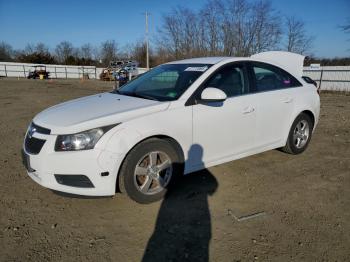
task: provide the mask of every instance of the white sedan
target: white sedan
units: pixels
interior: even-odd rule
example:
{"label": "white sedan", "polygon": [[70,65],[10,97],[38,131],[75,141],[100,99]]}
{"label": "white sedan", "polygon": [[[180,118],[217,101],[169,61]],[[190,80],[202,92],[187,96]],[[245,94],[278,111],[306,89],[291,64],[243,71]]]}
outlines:
{"label": "white sedan", "polygon": [[22,150],[23,161],[30,177],[42,186],[55,190],[75,194],[95,196],[115,195],[117,189],[122,189],[134,200],[140,203],[147,203],[159,200],[181,175],[279,147],[291,154],[299,154],[307,148],[319,117],[320,101],[317,89],[302,78],[303,55],[275,51],[262,53],[246,58],[218,57],[197,58],[167,63],[159,66],[112,92],[98,94],[69,101],[49,108],[35,116],[26,133]]}

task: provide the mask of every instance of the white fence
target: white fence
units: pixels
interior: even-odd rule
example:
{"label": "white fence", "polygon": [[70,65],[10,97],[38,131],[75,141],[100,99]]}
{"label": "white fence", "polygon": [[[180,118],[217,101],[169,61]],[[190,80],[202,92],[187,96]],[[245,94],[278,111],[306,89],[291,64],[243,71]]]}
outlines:
{"label": "white fence", "polygon": [[[314,68],[310,67],[304,67],[304,75],[309,77],[316,81],[322,90],[346,91],[350,92],[350,66],[329,66],[327,67]],[[99,79],[99,76],[103,69],[104,68],[98,68],[94,66],[79,66],[57,65],[45,65],[48,72],[50,72],[50,78],[77,79],[81,78],[85,75],[88,75],[90,79]],[[27,77],[29,72],[34,70],[32,69],[37,64],[5,62],[0,62],[0,77],[21,77],[19,78]],[[138,68],[138,74],[148,71],[145,68]]]}
{"label": "white fence", "polygon": [[[49,78],[75,79],[79,79],[83,77],[83,75],[88,75],[90,79],[99,79],[99,76],[104,68],[98,68],[94,66],[80,66],[58,65],[53,65],[45,64],[46,70],[50,73]],[[24,63],[4,62],[0,62],[0,77],[14,77],[25,78],[28,76],[29,72],[34,70],[34,66],[39,64]],[[146,68],[138,68],[138,73],[142,73],[146,72]]]}
{"label": "white fence", "polygon": [[317,82],[321,90],[341,91],[345,91],[350,92],[350,66],[328,66],[315,69],[311,67],[304,67],[304,75],[309,77]]}
{"label": "white fence", "polygon": [[[99,72],[95,66],[78,66],[56,65],[45,65],[46,69],[50,74],[50,78],[81,78],[85,75],[88,75],[90,79],[98,78]],[[0,62],[0,76],[13,77],[27,77],[30,71],[34,70],[34,66],[38,64],[22,63]]]}

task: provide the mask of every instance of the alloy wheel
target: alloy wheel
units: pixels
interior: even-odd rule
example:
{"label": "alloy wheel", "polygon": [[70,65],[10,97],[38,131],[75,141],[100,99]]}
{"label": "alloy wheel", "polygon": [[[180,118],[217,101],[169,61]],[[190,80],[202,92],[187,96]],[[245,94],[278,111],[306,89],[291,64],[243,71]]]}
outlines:
{"label": "alloy wheel", "polygon": [[293,134],[293,142],[295,146],[299,149],[303,148],[307,143],[309,138],[310,132],[310,128],[308,122],[305,120],[301,120],[295,127]]}
{"label": "alloy wheel", "polygon": [[160,151],[154,151],[147,154],[139,160],[135,168],[134,173],[134,182],[136,187],[140,192],[144,194],[151,195],[155,194],[164,190],[169,183],[173,172],[171,160],[169,156],[165,153]]}

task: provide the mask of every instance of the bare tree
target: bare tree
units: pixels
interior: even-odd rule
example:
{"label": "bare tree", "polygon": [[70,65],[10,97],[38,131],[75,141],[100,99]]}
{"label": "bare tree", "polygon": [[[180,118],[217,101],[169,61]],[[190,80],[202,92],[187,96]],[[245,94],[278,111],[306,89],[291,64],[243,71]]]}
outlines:
{"label": "bare tree", "polygon": [[92,53],[92,59],[97,62],[99,62],[100,58],[101,58],[100,53],[100,48],[97,46],[93,46],[91,51]]}
{"label": "bare tree", "polygon": [[40,42],[36,44],[34,48],[34,51],[37,53],[42,54],[46,54],[50,53],[49,51],[49,47],[43,43]]}
{"label": "bare tree", "polygon": [[29,44],[26,44],[25,48],[21,51],[20,52],[26,55],[29,55],[35,52],[35,45],[31,43],[27,43]]}
{"label": "bare tree", "polygon": [[282,29],[280,23],[280,17],[275,11],[272,7],[271,2],[267,1],[260,1],[252,5],[252,12],[250,20],[253,21],[249,27],[248,32],[250,31],[248,44],[246,52],[242,55],[248,55],[274,49],[276,48],[281,38],[282,33]]}
{"label": "bare tree", "polygon": [[222,55],[222,40],[223,34],[222,30],[224,30],[223,23],[224,25],[223,16],[223,12],[225,11],[225,7],[223,5],[222,1],[216,0],[208,1],[199,13],[200,21],[200,30],[199,28],[200,38],[199,43],[203,52],[204,50],[204,55]]}
{"label": "bare tree", "polygon": [[130,44],[132,43],[129,43],[125,45],[121,48],[118,51],[118,56],[120,59],[129,60],[135,59],[134,56],[134,50],[135,46],[140,44],[145,41],[139,40],[137,40],[136,43]]}
{"label": "bare tree", "polygon": [[71,43],[67,41],[63,41],[57,45],[55,49],[55,54],[58,61],[60,63],[68,64],[68,60],[72,57],[74,56],[75,51],[73,46],[72,43]]}
{"label": "bare tree", "polygon": [[305,29],[305,25],[303,21],[296,18],[292,16],[293,17],[287,17],[286,20],[286,27],[287,31],[286,34],[287,40],[285,47],[287,51],[303,54],[304,54],[310,51],[312,45],[313,39],[313,37],[308,35]]}
{"label": "bare tree", "polygon": [[174,60],[174,58],[173,54],[169,52],[168,48],[165,47],[161,45],[158,45],[155,50],[155,55],[153,59],[153,65],[152,62],[152,58],[150,62],[151,67],[155,65],[163,64],[164,63]]}
{"label": "bare tree", "polygon": [[280,40],[282,32],[280,24],[280,17],[274,10],[269,1],[261,1],[254,3],[244,0],[209,0],[205,6],[197,13],[189,9],[179,7],[172,10],[172,12],[163,16],[163,22],[162,26],[159,30],[159,35],[158,42],[161,48],[169,51],[175,59],[187,57],[213,55],[246,56],[255,53],[275,48]]}
{"label": "bare tree", "polygon": [[[140,67],[146,67],[147,62],[146,61],[146,51],[147,53],[146,47],[146,43],[143,41],[138,41],[137,43],[131,46],[130,51],[129,58],[131,58],[135,60],[139,63]],[[152,50],[149,50],[149,55],[151,64],[152,64],[152,58],[153,54]]]}
{"label": "bare tree", "polygon": [[79,53],[80,57],[86,59],[91,59],[89,60],[93,59],[93,46],[89,43],[85,44],[80,47]]}
{"label": "bare tree", "polygon": [[49,47],[43,43],[40,42],[36,44],[28,43],[22,51],[20,51],[21,53],[26,55],[30,55],[34,53],[42,54],[46,54],[50,53],[49,51]]}
{"label": "bare tree", "polygon": [[103,64],[106,65],[108,65],[110,61],[114,61],[117,60],[117,55],[118,47],[116,42],[114,41],[116,40],[108,40],[106,41],[101,43],[100,55],[100,59],[101,59]]}
{"label": "bare tree", "polygon": [[167,49],[169,53],[173,54],[174,58],[180,58],[183,53],[181,49],[182,49],[183,36],[182,34],[183,30],[182,17],[182,12],[178,10],[182,8],[177,8],[172,10],[172,12],[168,14],[163,16],[163,27],[159,31],[160,38],[158,39],[158,43]]}
{"label": "bare tree", "polygon": [[1,42],[0,43],[0,61],[12,61],[14,53],[13,49],[11,45],[3,41]]}
{"label": "bare tree", "polygon": [[54,58],[51,54],[49,50],[49,47],[43,43],[37,43],[36,45],[32,44],[27,44],[23,51],[21,50],[17,51],[15,57],[16,57],[16,61],[28,63],[32,63],[41,64],[41,63],[46,64],[52,64],[56,62]]}
{"label": "bare tree", "polygon": [[255,31],[248,31],[248,26],[247,21],[250,17],[251,7],[247,1],[241,0],[234,0],[232,1],[221,2],[220,8],[223,9],[220,12],[222,17],[221,28],[218,28],[222,30],[221,37],[222,54],[232,56],[230,55],[242,56],[245,51],[247,43],[246,39],[254,39],[248,37],[248,33],[252,33]]}

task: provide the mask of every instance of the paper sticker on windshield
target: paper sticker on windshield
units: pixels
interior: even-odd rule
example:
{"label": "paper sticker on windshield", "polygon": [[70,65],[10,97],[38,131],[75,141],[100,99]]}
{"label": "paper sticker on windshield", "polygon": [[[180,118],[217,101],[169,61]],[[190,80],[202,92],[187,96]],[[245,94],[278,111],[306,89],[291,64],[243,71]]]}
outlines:
{"label": "paper sticker on windshield", "polygon": [[208,66],[203,66],[201,67],[189,67],[184,70],[185,71],[190,71],[203,72],[207,70],[208,68]]}

